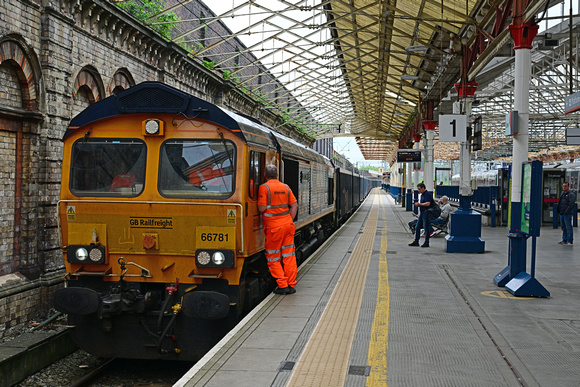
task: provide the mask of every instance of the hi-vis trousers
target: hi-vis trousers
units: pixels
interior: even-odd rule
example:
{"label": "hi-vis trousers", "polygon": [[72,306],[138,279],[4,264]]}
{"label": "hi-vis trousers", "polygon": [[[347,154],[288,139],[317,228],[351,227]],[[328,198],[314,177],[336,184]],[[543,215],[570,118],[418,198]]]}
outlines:
{"label": "hi-vis trousers", "polygon": [[267,263],[271,274],[276,280],[279,288],[294,287],[296,284],[297,266],[296,262],[294,240],[295,228],[293,223],[277,228],[265,229],[265,254],[267,259]]}

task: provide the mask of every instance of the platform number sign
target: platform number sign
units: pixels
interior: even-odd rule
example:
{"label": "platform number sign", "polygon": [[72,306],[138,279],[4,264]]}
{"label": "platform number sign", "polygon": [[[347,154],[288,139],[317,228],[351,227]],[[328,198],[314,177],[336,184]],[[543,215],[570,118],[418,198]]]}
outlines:
{"label": "platform number sign", "polygon": [[439,142],[467,142],[467,115],[439,115]]}

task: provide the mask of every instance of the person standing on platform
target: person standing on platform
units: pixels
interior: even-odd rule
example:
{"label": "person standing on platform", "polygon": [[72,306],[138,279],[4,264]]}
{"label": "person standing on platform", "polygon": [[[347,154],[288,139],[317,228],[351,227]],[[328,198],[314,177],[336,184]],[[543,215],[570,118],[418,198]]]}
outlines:
{"label": "person standing on platform", "polygon": [[274,165],[267,165],[265,169],[266,182],[259,187],[258,200],[258,209],[262,214],[263,225],[265,236],[265,254],[271,275],[276,279],[278,286],[273,292],[277,294],[292,294],[297,291],[293,288],[296,284],[297,267],[294,242],[295,227],[293,221],[296,215],[298,208],[297,200],[289,186],[278,181],[278,168]]}
{"label": "person standing on platform", "polygon": [[415,238],[413,242],[408,245],[411,246],[419,246],[420,232],[422,228],[425,230],[425,240],[421,247],[429,247],[429,241],[431,230],[430,221],[427,210],[435,204],[432,194],[426,190],[426,187],[424,183],[420,183],[416,186],[421,196],[419,201],[414,203],[415,206],[419,207],[420,213],[415,230]]}
{"label": "person standing on platform", "polygon": [[577,216],[574,212],[574,208],[576,201],[576,195],[574,191],[570,191],[569,184],[570,183],[564,182],[562,191],[557,208],[562,229],[562,239],[558,244],[572,246],[573,244],[573,230],[572,226],[573,216]]}

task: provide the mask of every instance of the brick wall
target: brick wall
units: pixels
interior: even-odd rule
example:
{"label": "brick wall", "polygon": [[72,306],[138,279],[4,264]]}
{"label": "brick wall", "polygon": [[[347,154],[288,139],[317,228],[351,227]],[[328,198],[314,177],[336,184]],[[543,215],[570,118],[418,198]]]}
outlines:
{"label": "brick wall", "polygon": [[[259,108],[259,104],[223,77],[223,70],[237,71],[243,79],[264,70],[262,65],[241,70],[235,64],[231,52],[245,47],[235,39],[208,52],[203,56],[221,63],[213,72],[204,67],[200,60],[189,57],[184,49],[161,38],[104,0],[6,0],[0,8],[0,179],[0,334],[1,338],[5,331],[32,318],[33,312],[47,313],[50,306],[50,293],[63,284],[64,264],[60,250],[56,214],[62,162],[62,137],[70,119],[90,104],[137,83],[147,80],[159,80],[197,96],[246,114],[253,115],[271,125],[278,125],[282,122],[278,116]],[[231,34],[224,25],[216,23],[206,30],[206,46],[223,34]],[[281,86],[266,75],[254,79],[247,84],[247,90],[258,86],[258,82],[269,83],[261,92],[265,93]],[[182,18],[192,18],[190,14],[211,16],[211,12],[195,0]],[[305,143],[311,142],[291,128],[283,126],[281,132]],[[256,62],[252,54],[241,54],[239,61],[243,64]],[[18,281],[2,281],[3,277],[18,275]],[[285,94],[285,89],[281,88],[280,95]]]}
{"label": "brick wall", "polygon": [[37,287],[35,288],[21,291],[0,299],[0,308],[5,312],[0,317],[0,336],[11,333],[11,330],[29,321],[29,319],[34,319],[40,315],[34,312],[39,306],[29,300],[39,299],[41,296],[42,288]]}
{"label": "brick wall", "polygon": [[0,186],[0,214],[1,218],[0,223],[0,238],[2,242],[0,245],[0,269],[4,273],[9,273],[13,271],[12,264],[13,266],[12,258],[14,230],[14,181],[14,167],[15,133],[5,133],[0,139],[0,180],[3,182]]}
{"label": "brick wall", "polygon": [[0,314],[0,338],[9,334],[14,330],[19,330],[31,320],[39,322],[43,321],[49,313],[52,303],[52,297],[55,290],[59,287],[58,284],[57,273],[46,275],[42,280],[28,281],[22,274],[15,274],[7,275],[6,281],[0,280]]}
{"label": "brick wall", "polygon": [[[16,135],[13,131],[6,130],[0,138],[0,183],[0,242],[0,275],[6,273],[11,273],[14,269],[13,253],[14,245],[14,231],[15,227],[14,220],[15,200],[14,202],[16,180],[15,175],[16,171],[14,167],[15,163]],[[13,108],[20,106],[22,102],[21,92],[13,63],[8,62],[0,65],[0,100],[5,101],[6,107]],[[8,126],[8,123],[3,123],[2,126]]]}

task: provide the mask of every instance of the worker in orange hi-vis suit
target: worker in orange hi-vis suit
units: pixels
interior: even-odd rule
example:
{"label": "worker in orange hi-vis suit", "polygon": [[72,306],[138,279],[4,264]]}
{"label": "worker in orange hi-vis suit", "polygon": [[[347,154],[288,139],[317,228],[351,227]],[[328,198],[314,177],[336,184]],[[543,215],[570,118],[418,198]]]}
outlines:
{"label": "worker in orange hi-vis suit", "polygon": [[266,182],[259,187],[258,209],[262,213],[265,238],[265,254],[271,275],[276,279],[278,286],[273,292],[277,294],[292,294],[296,292],[294,288],[296,281],[297,269],[294,242],[295,227],[293,221],[296,215],[298,207],[297,201],[292,191],[289,187],[278,180],[278,168],[274,165],[267,165],[265,169]]}

